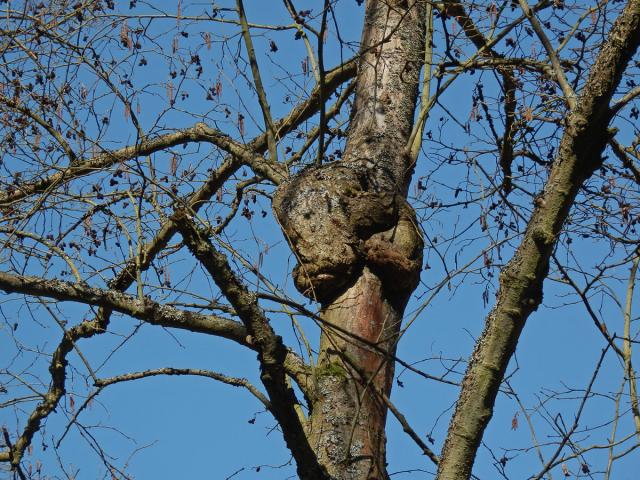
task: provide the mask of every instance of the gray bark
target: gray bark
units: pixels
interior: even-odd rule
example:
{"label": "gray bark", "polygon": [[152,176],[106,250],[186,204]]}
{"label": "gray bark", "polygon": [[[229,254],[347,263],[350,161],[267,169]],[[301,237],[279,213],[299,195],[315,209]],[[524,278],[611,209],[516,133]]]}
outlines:
{"label": "gray bark", "polygon": [[417,101],[419,76],[424,52],[425,2],[415,2],[370,0],[367,4],[356,90],[356,98],[343,161],[305,170],[279,188],[273,202],[274,211],[299,262],[294,272],[295,285],[305,295],[322,303],[322,319],[326,322],[322,335],[307,433],[320,462],[335,479],[346,480],[388,478],[385,465],[385,425],[387,408],[381,397],[390,393],[393,374],[393,361],[404,308],[419,279],[423,244],[412,209],[405,200],[413,166],[407,148]]}

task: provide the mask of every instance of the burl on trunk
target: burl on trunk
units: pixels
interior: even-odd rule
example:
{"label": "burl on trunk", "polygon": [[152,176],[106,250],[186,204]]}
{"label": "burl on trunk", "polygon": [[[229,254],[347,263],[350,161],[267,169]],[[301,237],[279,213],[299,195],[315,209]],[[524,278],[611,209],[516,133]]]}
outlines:
{"label": "burl on trunk", "polygon": [[312,447],[332,477],[347,480],[388,478],[385,466],[385,443],[386,399],[390,393],[394,370],[394,359],[403,312],[409,297],[418,284],[422,263],[423,242],[412,207],[405,201],[413,167],[407,147],[413,124],[424,49],[425,2],[368,1],[356,90],[356,98],[343,160],[305,169],[279,187],[273,199],[273,209],[298,262],[293,274],[296,287],[306,296],[321,303],[322,332],[306,431]]}

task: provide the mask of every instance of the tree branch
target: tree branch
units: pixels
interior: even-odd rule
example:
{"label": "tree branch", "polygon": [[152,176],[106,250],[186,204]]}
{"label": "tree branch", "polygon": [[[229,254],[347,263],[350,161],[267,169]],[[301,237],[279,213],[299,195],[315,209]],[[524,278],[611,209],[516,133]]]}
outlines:
{"label": "tree branch", "polygon": [[224,255],[215,249],[211,243],[195,226],[186,212],[178,210],[176,214],[176,222],[186,245],[197,260],[199,260],[236,311],[246,328],[250,341],[258,352],[261,369],[261,379],[268,393],[272,406],[272,412],[281,427],[285,441],[296,460],[300,478],[312,480],[327,478],[326,470],[320,465],[316,456],[308,441],[303,427],[296,413],[297,400],[293,391],[287,384],[284,365],[287,352],[281,337],[276,335],[264,313],[258,304],[256,296],[248,291],[246,287],[234,273]]}
{"label": "tree branch", "polygon": [[520,5],[524,13],[527,17],[548,55],[553,68],[556,79],[562,90],[568,105],[570,109],[574,109],[576,105],[576,95],[567,79],[557,54],[545,33],[540,23],[526,0],[519,0]]}
{"label": "tree branch", "polygon": [[636,379],[636,374],[632,362],[631,324],[632,320],[632,303],[638,269],[640,262],[640,249],[636,249],[635,255],[632,260],[627,288],[624,312],[623,311],[624,325],[624,334],[623,345],[625,368],[625,373],[628,379],[629,385],[629,394],[633,419],[637,436],[640,440],[640,408],[638,400],[638,395]]}
{"label": "tree branch", "polygon": [[8,293],[19,293],[33,296],[51,298],[61,301],[69,301],[96,306],[119,312],[151,324],[210,334],[233,340],[239,343],[246,345],[247,330],[238,322],[220,317],[182,310],[173,307],[162,305],[147,298],[141,300],[136,297],[114,290],[104,290],[82,284],[11,274],[4,272],[0,272],[0,288]]}
{"label": "tree branch", "polygon": [[263,85],[250,33],[242,0],[236,0],[237,9],[248,58],[251,69],[255,87],[263,116],[267,135],[268,148],[271,161],[277,162],[277,143],[275,135],[275,129],[271,114],[269,105]]}
{"label": "tree branch", "polygon": [[612,136],[607,127],[613,115],[609,108],[610,101],[629,62],[640,44],[640,0],[630,0],[614,24],[608,37],[600,51],[578,100],[567,120],[567,126],[560,144],[558,156],[554,162],[544,191],[539,197],[521,243],[512,259],[502,271],[496,304],[487,319],[484,331],[477,343],[466,373],[454,415],[450,425],[438,470],[438,480],[469,479],[475,456],[485,429],[493,413],[493,406],[503,377],[527,318],[542,303],[542,285],[548,273],[549,260],[567,216],[581,186],[602,163],[602,152]]}
{"label": "tree branch", "polygon": [[[189,128],[151,139],[146,139],[137,145],[125,147],[115,151],[102,153],[92,158],[82,161],[46,178],[27,184],[22,184],[19,189],[11,193],[0,193],[0,208],[6,208],[12,203],[33,194],[41,193],[73,179],[101,171],[115,164],[188,142],[206,142],[213,143],[225,150],[225,146],[234,147],[234,152],[240,154],[238,161],[246,162],[258,172],[262,171],[269,179],[280,182],[283,171],[273,162],[268,162],[262,156],[254,157],[267,149],[267,134],[260,135],[244,146],[218,131],[201,123]],[[275,124],[276,136],[281,138],[318,112],[321,98],[319,85],[315,87],[307,99],[293,108],[289,114]],[[326,73],[324,86],[325,96],[327,99],[342,84],[355,76],[357,68],[356,58],[350,60]]]}
{"label": "tree branch", "polygon": [[614,102],[612,106],[612,111],[615,113],[619,112],[623,108],[630,102],[640,96],[640,86],[635,86],[637,87],[633,88],[622,97]]}
{"label": "tree branch", "polygon": [[[626,168],[631,172],[636,182],[640,186],[640,168],[634,164],[633,160],[629,158],[627,154],[632,155],[635,153],[632,147],[624,148],[619,142],[612,138],[610,141],[610,145],[614,153],[624,166]],[[637,159],[637,153],[636,156]]]}
{"label": "tree branch", "polygon": [[[496,39],[490,42],[478,29],[462,4],[458,2],[446,5],[447,14],[453,15],[467,37],[478,49],[478,53],[491,58],[489,64],[499,65],[497,69],[502,77],[502,85],[504,92],[505,127],[502,139],[497,141],[500,152],[499,163],[503,173],[503,188],[506,195],[512,190],[512,176],[511,167],[514,157],[513,147],[515,111],[517,106],[516,97],[516,90],[517,82],[511,70],[513,59],[506,59],[493,49]],[[514,22],[510,25],[511,29],[518,22]],[[536,8],[544,7],[540,4]],[[523,58],[522,63],[527,63]]]}
{"label": "tree branch", "polygon": [[33,194],[52,189],[66,181],[100,171],[115,164],[139,157],[148,155],[180,144],[192,142],[206,142],[211,143],[237,157],[243,162],[263,172],[267,178],[281,179],[281,168],[272,165],[264,159],[255,159],[256,155],[246,146],[234,141],[228,136],[202,123],[198,123],[191,127],[154,138],[144,140],[135,145],[99,154],[87,160],[73,164],[55,174],[33,183],[21,185],[16,192],[0,194],[0,208],[8,206],[12,203]]}
{"label": "tree branch", "polygon": [[267,410],[271,410],[271,405],[268,399],[253,385],[245,378],[232,377],[208,370],[183,368],[178,368],[167,367],[151,370],[147,370],[140,372],[129,373],[113,377],[102,379],[98,379],[94,384],[101,389],[107,386],[119,383],[137,380],[139,379],[162,375],[175,376],[200,376],[213,379],[220,382],[237,387],[241,387],[246,389],[263,404]]}

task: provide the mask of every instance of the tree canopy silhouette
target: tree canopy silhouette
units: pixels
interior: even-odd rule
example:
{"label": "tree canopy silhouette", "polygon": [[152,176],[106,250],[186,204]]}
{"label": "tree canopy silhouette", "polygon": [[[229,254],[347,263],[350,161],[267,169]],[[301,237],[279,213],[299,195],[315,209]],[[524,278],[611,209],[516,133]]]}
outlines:
{"label": "tree canopy silhouette", "polygon": [[[633,302],[639,258],[640,180],[639,76],[640,0],[587,2],[558,0],[518,1],[335,0],[264,2],[51,1],[1,1],[0,136],[0,278],[2,431],[0,463],[17,478],[80,478],[89,469],[115,479],[141,476],[129,454],[110,433],[128,430],[108,417],[131,388],[160,379],[183,399],[207,403],[197,416],[223,419],[230,400],[200,398],[194,386],[163,377],[178,376],[242,387],[256,402],[245,415],[268,411],[260,420],[281,437],[292,459],[274,471],[303,479],[382,480],[396,474],[445,480],[476,478],[611,478],[638,459],[640,414],[632,351],[640,333]],[[388,461],[402,431],[416,449],[412,467]],[[500,404],[503,430],[523,432],[516,445],[505,436],[485,433]],[[263,470],[244,453],[236,473],[215,471],[216,476],[254,475]],[[172,446],[176,460],[200,441],[190,436]],[[84,449],[96,454],[82,471],[70,466]],[[163,402],[162,395],[137,390],[140,403]],[[527,337],[525,326],[538,318],[547,330]],[[553,358],[544,382],[532,374]],[[515,357],[518,343],[535,352]],[[178,407],[170,417],[191,414]]]}

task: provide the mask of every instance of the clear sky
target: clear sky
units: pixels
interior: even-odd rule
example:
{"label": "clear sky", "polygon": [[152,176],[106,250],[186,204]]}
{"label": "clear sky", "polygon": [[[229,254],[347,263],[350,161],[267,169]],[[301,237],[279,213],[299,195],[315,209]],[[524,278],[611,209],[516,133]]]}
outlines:
{"label": "clear sky", "polygon": [[[85,365],[77,353],[71,353],[68,377],[70,395],[36,437],[27,463],[43,462],[43,472],[53,478],[89,479],[109,478],[93,442],[99,443],[113,463],[123,467],[132,478],[199,478],[274,479],[295,478],[295,468],[272,416],[245,390],[197,377],[156,377],[107,387],[79,417],[82,429],[72,425],[56,453],[54,448],[74,412],[92,389]],[[427,121],[429,136],[416,168],[411,193],[427,239],[422,283],[405,313],[410,326],[400,343],[398,356],[427,372],[459,383],[468,357],[494,300],[499,267],[509,259],[515,242],[506,241],[499,251],[493,246],[498,239],[484,235],[478,218],[501,211],[490,209],[490,178],[498,172],[495,156],[479,138],[486,133],[487,125],[477,122],[478,136],[466,134],[476,85],[482,81],[486,94],[496,96],[496,79],[488,72],[460,77],[443,95]],[[500,460],[506,458],[505,475],[513,480],[531,478],[543,467],[532,444],[538,443],[546,460],[554,450],[559,428],[569,428],[606,344],[578,300],[554,272],[545,285],[544,304],[531,316],[508,372],[510,393],[500,394],[473,473],[483,480],[502,478]],[[181,2],[183,19],[143,21],[153,39],[131,65],[145,58],[149,65],[132,68],[130,77],[136,86],[149,85],[134,101],[143,128],[155,133],[204,121],[238,139],[250,139],[261,130],[262,120],[255,95],[238,69],[248,71],[242,59],[233,67],[241,44],[234,25],[187,20],[210,9],[210,4]],[[260,387],[256,354],[223,339],[149,326],[114,313],[111,332],[77,345],[99,378],[162,367],[201,368],[248,379]],[[18,390],[20,382],[47,385],[48,358],[62,331],[39,304],[2,294],[0,298],[0,363],[0,382]],[[268,279],[313,310],[318,308],[296,293],[287,274],[296,263],[271,214],[267,188],[256,192],[256,203],[248,205],[254,216],[236,216],[222,238]],[[307,56],[303,42],[294,40],[294,31],[256,30],[255,44],[274,116],[280,118],[315,84],[305,65]],[[440,451],[458,390],[457,386],[424,379],[399,367],[392,398],[414,429]],[[606,444],[623,374],[618,358],[608,351],[578,426],[577,441],[566,450]],[[215,289],[183,248],[166,263],[173,287],[186,293],[168,298],[161,288],[149,289],[154,298],[188,303],[210,298]],[[396,478],[433,478],[434,468],[393,418],[388,419],[389,472]],[[354,0],[343,0],[335,6],[343,47],[338,46],[335,25],[330,21],[325,63],[328,69],[351,57],[359,39],[364,8]],[[610,332],[622,333],[622,310],[615,304],[624,298],[628,263],[610,271],[594,301]],[[108,111],[111,119],[104,145],[114,148],[136,141],[135,130],[113,95],[96,96],[97,110]],[[609,258],[609,246],[575,235],[572,261],[586,270],[621,259],[621,253]],[[178,172],[191,169],[201,174],[219,165],[221,156],[210,146],[174,148],[180,158]],[[281,1],[246,0],[248,21],[268,25],[290,23]],[[204,71],[199,81],[171,82],[168,72],[182,67],[170,56],[176,37],[183,57],[199,53]],[[0,425],[19,430],[35,403],[3,404],[8,395],[0,392]],[[610,451],[598,449],[566,463],[574,478],[602,478],[601,472],[579,473],[585,464],[601,469]],[[289,318],[277,304],[264,303],[275,328],[292,348],[299,345]],[[90,284],[102,287],[112,272],[105,268],[122,253],[115,246],[92,263],[94,274],[87,277]],[[635,450],[615,464],[613,479],[636,479],[640,453]],[[91,315],[90,308],[65,303],[53,306],[72,324]],[[533,176],[527,192],[514,192],[512,200],[526,211],[541,185]],[[174,2],[139,2],[136,12],[175,11]],[[120,58],[127,53],[115,42],[103,44],[102,59]],[[310,320],[297,317],[311,343],[317,344],[318,328]],[[159,171],[168,171],[173,151],[152,156]],[[617,426],[616,438],[621,439],[634,431],[629,414]],[[222,84],[221,99],[206,101],[204,85],[213,85]],[[458,150],[453,164],[440,160],[461,145],[469,144],[466,161]],[[204,213],[210,221],[227,210],[212,204]],[[300,7],[319,13],[321,1],[298,1]],[[130,213],[131,205],[123,201],[113,208],[123,216]],[[71,222],[70,218],[50,219],[44,229]],[[45,275],[50,278],[60,277],[61,264],[54,264]],[[73,81],[91,88],[90,78],[81,72]],[[29,264],[26,274],[43,274],[38,264]],[[207,32],[215,39],[211,51],[202,42]],[[120,64],[111,77],[122,81],[125,68]],[[114,20],[111,34],[117,38],[122,22]],[[536,428],[534,441],[522,405]],[[159,284],[156,273],[148,273],[148,284]],[[167,109],[168,95],[176,96],[175,108]],[[624,396],[619,409],[628,412],[628,398]],[[442,53],[443,38],[435,37],[436,48]],[[98,127],[87,121],[87,130],[95,134]],[[455,186],[469,188],[459,198]],[[557,255],[565,260],[567,251],[561,246]],[[254,284],[250,288],[267,290],[265,283]],[[461,269],[448,283],[446,274]],[[430,208],[434,201],[451,207]],[[240,126],[238,111],[245,115],[244,125]],[[419,179],[426,184],[425,192],[417,187]],[[622,452],[633,440],[615,448]],[[287,140],[282,147],[301,143]],[[235,194],[229,187],[225,201]],[[553,478],[563,477],[557,468]],[[462,266],[477,258],[467,269]]]}

